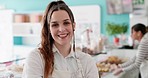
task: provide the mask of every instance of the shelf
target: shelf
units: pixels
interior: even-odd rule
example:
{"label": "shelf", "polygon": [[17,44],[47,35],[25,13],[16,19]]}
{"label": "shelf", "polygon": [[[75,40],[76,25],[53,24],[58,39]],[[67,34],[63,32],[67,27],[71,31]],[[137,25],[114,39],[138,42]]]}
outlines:
{"label": "shelf", "polygon": [[18,37],[40,37],[41,31],[41,24],[39,23],[14,23],[13,26],[13,36]]}
{"label": "shelf", "polygon": [[40,37],[40,35],[36,34],[15,34],[12,36],[17,37]]}
{"label": "shelf", "polygon": [[13,26],[41,26],[41,23],[31,23],[28,22],[24,23],[13,23]]}
{"label": "shelf", "polygon": [[20,39],[22,43],[22,45],[35,46],[39,44],[41,40],[41,36],[40,38],[41,34],[41,23],[31,23],[27,22],[29,23],[14,23],[13,26],[13,37],[21,37],[21,39]]}

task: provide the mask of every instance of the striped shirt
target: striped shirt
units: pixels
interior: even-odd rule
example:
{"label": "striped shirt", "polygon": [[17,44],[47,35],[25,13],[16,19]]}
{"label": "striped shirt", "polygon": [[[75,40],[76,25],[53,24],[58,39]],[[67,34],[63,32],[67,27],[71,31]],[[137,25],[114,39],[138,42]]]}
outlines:
{"label": "striped shirt", "polygon": [[121,65],[121,66],[124,72],[125,70],[125,72],[128,71],[138,69],[139,69],[141,65],[143,62],[143,61],[148,60],[148,33],[146,33],[142,39],[138,47],[138,50],[136,51],[138,51],[135,57],[134,57],[130,60],[129,61],[122,64]]}

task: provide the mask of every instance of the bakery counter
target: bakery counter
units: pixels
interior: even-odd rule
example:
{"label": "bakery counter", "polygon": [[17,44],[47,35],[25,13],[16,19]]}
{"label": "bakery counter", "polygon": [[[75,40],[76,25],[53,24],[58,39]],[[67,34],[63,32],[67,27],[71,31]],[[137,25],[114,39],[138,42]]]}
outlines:
{"label": "bakery counter", "polygon": [[139,72],[138,70],[133,70],[135,71],[131,71],[124,73],[123,73],[118,76],[113,75],[113,73],[112,72],[104,73],[102,76],[101,74],[101,78],[138,78]]}
{"label": "bakery counter", "polygon": [[98,68],[99,73],[101,77],[102,78],[138,78],[139,73],[138,69],[133,71],[126,72],[126,73],[124,72],[122,73],[118,76],[113,75],[114,72],[110,72],[110,68],[112,68],[112,66],[118,66],[116,65],[121,64],[127,61],[133,57],[134,57],[137,51],[137,50],[121,49],[116,49],[112,50],[108,52],[106,53],[108,54],[101,54],[93,56],[93,57],[96,62],[96,64]]}
{"label": "bakery counter", "polygon": [[13,64],[9,66],[4,66],[6,65],[1,64],[0,69],[0,78],[21,78],[23,69],[23,66],[19,65]]}

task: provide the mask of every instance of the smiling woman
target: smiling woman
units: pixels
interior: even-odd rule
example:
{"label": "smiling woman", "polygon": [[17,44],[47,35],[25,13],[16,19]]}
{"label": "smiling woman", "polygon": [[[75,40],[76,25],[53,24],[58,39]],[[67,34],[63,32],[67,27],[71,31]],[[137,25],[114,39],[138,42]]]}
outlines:
{"label": "smiling woman", "polygon": [[[82,52],[76,52],[75,49],[75,41],[74,36],[75,22],[73,14],[69,7],[62,1],[52,1],[47,7],[43,17],[42,24],[41,41],[41,45],[37,48],[32,51],[29,55],[26,61],[24,68],[23,74],[23,78],[48,78],[52,77],[57,78],[97,78],[99,77],[97,68],[95,62],[90,55],[86,54]],[[88,64],[89,62],[89,66]]]}

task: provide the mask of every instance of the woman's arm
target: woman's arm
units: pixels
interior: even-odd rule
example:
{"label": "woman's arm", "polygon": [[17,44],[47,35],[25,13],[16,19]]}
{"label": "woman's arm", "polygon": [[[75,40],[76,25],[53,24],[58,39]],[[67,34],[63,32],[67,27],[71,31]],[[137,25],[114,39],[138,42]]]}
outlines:
{"label": "woman's arm", "polygon": [[[139,45],[139,47],[138,47],[138,53],[137,56],[136,55],[135,62],[133,64],[129,64],[129,66],[126,66],[127,64],[122,67],[122,65],[121,66],[122,68],[119,68],[115,70],[115,72],[114,75],[117,75],[124,71],[126,72],[126,71],[134,70],[140,68],[140,66],[144,60],[146,60],[147,57],[148,56],[148,34],[146,34],[142,39]],[[124,66],[126,66],[125,68]],[[124,67],[124,68],[123,67]]]}
{"label": "woman's arm", "polygon": [[126,62],[122,64],[119,64],[119,67],[123,68],[127,67],[135,62],[136,56],[133,57],[133,58]]}
{"label": "woman's arm", "polygon": [[39,53],[39,52],[36,51],[38,50],[35,50],[33,51],[29,54],[27,58],[24,66],[22,78],[42,78],[43,74],[44,70],[43,72],[43,62]]}
{"label": "woman's arm", "polygon": [[128,71],[133,70],[139,68],[143,61],[147,58],[148,54],[148,33],[146,34],[145,34],[140,43],[138,49],[138,55],[136,57],[135,62],[131,65],[127,67],[123,68],[123,71]]}

